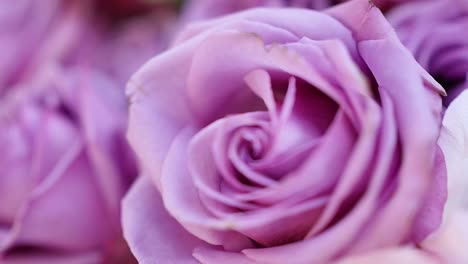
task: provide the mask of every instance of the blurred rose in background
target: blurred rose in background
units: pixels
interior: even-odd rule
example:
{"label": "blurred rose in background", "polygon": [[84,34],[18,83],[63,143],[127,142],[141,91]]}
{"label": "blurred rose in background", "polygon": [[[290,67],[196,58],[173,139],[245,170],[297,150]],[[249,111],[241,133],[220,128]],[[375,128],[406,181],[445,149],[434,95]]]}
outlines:
{"label": "blurred rose in background", "polygon": [[138,173],[136,162],[125,138],[127,114],[127,101],[124,94],[124,87],[130,75],[148,59],[167,47],[171,33],[170,28],[175,26],[175,11],[178,3],[168,1],[104,1],[22,0],[14,2],[1,1],[0,5],[0,145],[2,149],[0,184],[0,263],[135,263],[121,235],[120,218],[120,201]]}

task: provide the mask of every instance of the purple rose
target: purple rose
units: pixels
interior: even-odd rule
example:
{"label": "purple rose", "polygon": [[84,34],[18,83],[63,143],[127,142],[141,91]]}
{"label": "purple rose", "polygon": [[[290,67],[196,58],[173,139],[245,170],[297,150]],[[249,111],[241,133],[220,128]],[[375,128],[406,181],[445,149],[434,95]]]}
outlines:
{"label": "purple rose", "polygon": [[463,90],[468,87],[466,78],[468,73],[468,38],[465,36],[468,28],[468,2],[461,0],[429,0],[425,1],[415,1],[397,6],[389,12],[388,18],[395,28],[403,44],[410,50],[421,65],[438,81],[448,90],[448,96],[445,100],[446,104],[450,102]]}
{"label": "purple rose", "polygon": [[397,263],[414,264],[449,264],[447,263],[440,262],[438,258],[422,250],[414,248],[406,247],[400,247],[396,248],[393,248],[371,252],[367,254],[358,255],[345,258],[337,262],[333,262],[332,264],[373,264],[377,263],[382,264],[393,264]]}
{"label": "purple rose", "polygon": [[366,0],[357,0],[320,12],[304,9],[255,9],[192,25],[180,36],[174,47],[149,61],[130,79],[127,91],[131,101],[128,137],[144,169],[144,174],[130,191],[123,204],[124,235],[139,263],[236,263],[301,264],[326,263],[347,256],[418,243],[439,226],[446,192],[444,159],[437,145],[442,108],[440,94],[445,92],[418,64],[400,42],[381,12]]}
{"label": "purple rose", "polygon": [[8,1],[1,1],[0,6],[0,96],[1,96],[23,78],[32,74],[39,68],[45,67],[48,63],[57,61],[65,57],[76,44],[84,24],[79,19],[80,15],[84,10],[83,1],[44,0],[39,2],[34,0],[18,0],[13,4]]}
{"label": "purple rose", "polygon": [[129,186],[135,174],[132,154],[125,142],[123,134],[125,126],[125,100],[112,83],[98,73],[80,69],[61,70],[47,68],[34,78],[27,80],[3,97],[0,103],[0,146],[2,150],[0,185],[0,263],[100,263],[106,258],[111,258],[119,247],[120,228],[120,200]]}

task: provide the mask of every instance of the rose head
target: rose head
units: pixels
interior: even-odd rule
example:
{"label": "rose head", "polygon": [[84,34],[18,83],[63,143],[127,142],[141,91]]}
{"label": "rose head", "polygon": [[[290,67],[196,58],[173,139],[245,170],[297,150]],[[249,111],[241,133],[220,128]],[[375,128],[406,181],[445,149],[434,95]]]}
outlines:
{"label": "rose head", "polygon": [[401,263],[416,264],[446,264],[441,262],[436,258],[427,253],[422,250],[417,249],[408,247],[400,247],[396,248],[392,248],[375,251],[365,254],[347,257],[332,264],[372,264],[376,263],[387,264]]}
{"label": "rose head", "polygon": [[[0,116],[0,145],[2,149],[0,189],[0,262],[5,263],[58,263],[99,263],[107,252],[114,248],[113,241],[120,234],[119,227],[120,199],[128,187],[134,172],[133,165],[129,163],[131,153],[123,140],[123,132],[125,116],[125,107],[112,84],[103,79],[99,74],[71,70],[57,75],[47,73],[38,75],[37,79],[30,80],[10,91],[1,101]],[[70,85],[70,90],[62,89]]]}
{"label": "rose head", "polygon": [[128,92],[131,101],[128,137],[153,185],[143,176],[124,201],[124,232],[132,250],[141,263],[196,263],[195,258],[202,263],[327,263],[342,256],[419,241],[438,226],[445,197],[445,165],[436,144],[440,125],[442,88],[420,67],[400,42],[378,9],[368,2],[357,0],[320,12],[303,9],[256,9],[189,26],[171,49],[148,62],[129,82]]}
{"label": "rose head", "polygon": [[445,101],[447,105],[451,101],[463,90],[467,87],[468,61],[468,38],[465,37],[468,26],[468,2],[461,0],[452,1],[440,0],[430,0],[428,1],[415,1],[397,6],[391,10],[388,15],[389,20],[395,28],[402,42],[412,53],[419,63],[447,89],[449,95]]}

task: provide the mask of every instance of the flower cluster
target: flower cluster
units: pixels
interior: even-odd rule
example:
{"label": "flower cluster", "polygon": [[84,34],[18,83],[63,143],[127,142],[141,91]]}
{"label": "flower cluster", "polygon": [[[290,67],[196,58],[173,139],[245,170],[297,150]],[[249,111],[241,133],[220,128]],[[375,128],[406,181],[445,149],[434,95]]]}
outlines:
{"label": "flower cluster", "polygon": [[21,0],[14,3],[0,3],[0,140],[1,152],[0,169],[0,263],[159,264],[347,264],[383,263],[454,264],[468,263],[468,155],[467,149],[468,119],[468,8],[467,0],[207,0],[165,1],[123,0]]}

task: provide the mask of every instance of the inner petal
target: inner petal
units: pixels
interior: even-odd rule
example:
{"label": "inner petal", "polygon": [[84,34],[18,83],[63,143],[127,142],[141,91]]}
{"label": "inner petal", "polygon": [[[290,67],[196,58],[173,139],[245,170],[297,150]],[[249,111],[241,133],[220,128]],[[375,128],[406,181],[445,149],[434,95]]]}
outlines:
{"label": "inner petal", "polygon": [[271,150],[266,154],[265,158],[279,154],[289,150],[301,144],[322,136],[329,126],[337,112],[338,104],[314,87],[301,79],[282,73],[273,71],[269,72],[262,70],[255,70],[246,75],[245,79],[247,84],[253,92],[263,100],[268,110],[273,131],[272,136]]}
{"label": "inner petal", "polygon": [[[244,133],[240,133],[235,135],[230,144],[228,152],[228,156],[231,162],[240,174],[243,179],[246,179],[248,184],[257,184],[261,186],[271,186],[275,184],[275,181],[250,168],[248,162],[254,160],[256,155],[252,156],[255,152],[255,146],[250,143],[245,143],[246,137],[251,134]],[[263,138],[267,137],[269,136],[264,135]],[[255,140],[254,142],[260,142]],[[256,148],[262,148],[261,146]],[[252,153],[252,148],[254,152]]]}
{"label": "inner petal", "polygon": [[[267,188],[259,189],[246,193],[239,193],[234,196],[238,201],[249,201],[256,204],[271,205],[290,199],[297,199],[304,200],[328,192],[340,176],[344,165],[347,161],[356,139],[356,135],[352,128],[351,122],[341,110],[337,115],[332,125],[323,138],[314,142],[309,142],[302,145],[304,147],[311,143],[310,149],[307,149],[305,158],[299,166],[287,172],[280,181],[280,184]],[[264,166],[268,165],[267,169],[274,168],[274,163],[268,164],[260,164]],[[260,166],[259,162],[251,165],[253,166],[257,164]],[[336,148],[337,144],[341,148]]]}
{"label": "inner petal", "polygon": [[[214,133],[214,139],[212,143],[213,158],[214,158],[217,169],[222,179],[227,183],[240,192],[247,192],[255,190],[259,186],[247,184],[244,180],[243,182],[244,176],[239,174],[239,172],[233,164],[228,155],[227,154],[234,138],[243,131],[250,130],[255,127],[257,131],[269,131],[269,124],[267,120],[267,114],[263,112],[258,112],[256,113],[252,113],[237,115],[222,119],[219,123],[219,126]],[[266,142],[261,146],[257,146],[258,152],[263,154],[268,146]],[[255,141],[257,141],[257,145],[266,139],[261,140],[258,136]],[[248,133],[251,141],[253,140],[254,134]]]}
{"label": "inner petal", "polygon": [[[243,114],[227,117],[216,133],[216,138],[213,147],[214,156],[220,176],[224,181],[224,191],[228,191],[230,196],[244,202],[251,201],[257,206],[259,192],[264,188],[270,189],[278,184],[282,178],[297,170],[310,156],[316,146],[335,118],[338,107],[337,103],[309,84],[302,80],[277,72],[268,72],[264,70],[254,70],[247,75],[245,79],[247,84],[264,102],[268,111],[269,120],[265,118],[265,112],[261,119],[253,120],[260,117],[260,112],[256,116],[249,114]],[[314,194],[322,194],[322,188],[334,182],[335,176],[326,180],[327,184],[318,184]],[[318,183],[321,176],[314,180],[305,178],[301,180]],[[296,193],[297,191],[285,192],[286,196]],[[346,142],[352,142],[353,136],[351,132],[351,140],[347,138]],[[344,118],[340,118],[335,122],[342,123]],[[246,123],[246,117],[254,118]],[[292,184],[298,188],[303,185]],[[305,172],[298,175],[310,175]],[[292,179],[291,182],[298,182]]]}

